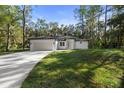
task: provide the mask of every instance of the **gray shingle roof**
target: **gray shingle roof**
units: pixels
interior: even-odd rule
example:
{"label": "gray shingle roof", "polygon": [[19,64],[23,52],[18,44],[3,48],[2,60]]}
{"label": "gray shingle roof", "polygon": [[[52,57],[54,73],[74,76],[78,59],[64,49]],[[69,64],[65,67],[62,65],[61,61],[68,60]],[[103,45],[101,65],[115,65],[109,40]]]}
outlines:
{"label": "gray shingle roof", "polygon": [[41,37],[31,37],[28,39],[32,40],[45,39],[59,39],[57,40],[66,39],[73,39],[77,41],[80,40],[78,41],[82,40],[89,41],[86,39],[82,39],[77,37],[69,36],[54,36],[56,37],[50,36],[43,36]]}

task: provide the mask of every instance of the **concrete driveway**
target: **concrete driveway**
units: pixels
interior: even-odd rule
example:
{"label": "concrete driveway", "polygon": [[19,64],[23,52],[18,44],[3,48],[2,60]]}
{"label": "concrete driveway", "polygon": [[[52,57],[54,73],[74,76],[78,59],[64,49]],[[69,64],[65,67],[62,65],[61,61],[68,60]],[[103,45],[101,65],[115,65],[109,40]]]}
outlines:
{"label": "concrete driveway", "polygon": [[22,52],[10,54],[5,55],[1,56],[0,57],[0,88],[16,88],[21,87],[21,85],[24,80],[28,75],[29,73],[32,69],[41,59],[42,58],[49,54],[49,53],[53,51],[36,51],[34,52]]}

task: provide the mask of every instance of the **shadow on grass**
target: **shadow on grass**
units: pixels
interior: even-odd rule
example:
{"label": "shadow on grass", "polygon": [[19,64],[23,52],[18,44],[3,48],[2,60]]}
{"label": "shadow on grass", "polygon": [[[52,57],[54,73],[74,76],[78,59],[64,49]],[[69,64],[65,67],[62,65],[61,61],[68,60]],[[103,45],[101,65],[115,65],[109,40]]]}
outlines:
{"label": "shadow on grass", "polygon": [[121,79],[123,81],[121,83],[120,88],[124,88],[124,72],[123,75]]}
{"label": "shadow on grass", "polygon": [[[99,50],[95,49],[97,50],[79,50],[67,51],[55,52],[49,55],[43,59],[43,61],[38,64],[37,65],[32,71],[28,77],[23,84],[22,87],[33,87],[35,88],[42,87],[63,88],[67,88],[72,87],[70,88],[77,87],[120,87],[117,85],[106,85],[110,83],[107,81],[106,80],[107,84],[105,85],[96,81],[98,77],[94,81],[94,77],[96,73],[96,70],[100,68],[104,68],[106,65],[110,65],[111,66],[116,67],[116,65],[120,64],[120,60],[121,58],[123,62],[123,55],[118,54],[122,51],[111,50],[113,51],[107,50]],[[119,66],[117,69],[121,69]],[[104,74],[108,74],[106,71]],[[123,87],[123,83],[122,83],[121,87]],[[111,79],[110,77],[112,76],[109,76],[110,80]],[[123,82],[123,80],[121,81]],[[100,74],[100,71],[99,72]],[[113,72],[114,74],[114,71]]]}

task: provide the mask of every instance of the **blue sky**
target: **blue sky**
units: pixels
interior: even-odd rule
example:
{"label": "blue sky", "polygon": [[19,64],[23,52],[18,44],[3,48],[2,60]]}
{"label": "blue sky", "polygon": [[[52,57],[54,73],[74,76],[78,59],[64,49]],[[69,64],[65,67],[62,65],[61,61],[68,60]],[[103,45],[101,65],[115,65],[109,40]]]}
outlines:
{"label": "blue sky", "polygon": [[33,6],[32,16],[33,20],[34,21],[35,21],[39,18],[44,19],[48,22],[52,22],[50,21],[54,22],[58,22],[60,24],[58,25],[63,24],[67,25],[70,24],[76,24],[77,22],[77,21],[74,16],[74,11],[77,7],[78,8],[80,7],[76,5],[39,5],[37,6]]}

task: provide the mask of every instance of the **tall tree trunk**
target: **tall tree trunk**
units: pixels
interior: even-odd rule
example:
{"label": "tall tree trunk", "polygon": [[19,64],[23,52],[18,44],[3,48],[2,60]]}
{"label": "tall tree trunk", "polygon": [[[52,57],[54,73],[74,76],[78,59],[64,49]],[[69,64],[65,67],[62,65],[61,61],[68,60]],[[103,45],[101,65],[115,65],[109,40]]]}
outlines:
{"label": "tall tree trunk", "polygon": [[99,33],[99,25],[100,15],[98,15],[98,19],[97,26],[97,30]]}
{"label": "tall tree trunk", "polygon": [[10,51],[9,50],[9,45],[10,33],[10,26],[11,25],[7,24],[7,35],[6,48],[6,52]]}
{"label": "tall tree trunk", "polygon": [[104,38],[104,42],[105,48],[107,45],[107,39],[106,41],[107,37],[106,35],[107,25],[107,4],[105,7],[105,27]]}
{"label": "tall tree trunk", "polygon": [[38,31],[39,30],[35,29],[35,37],[38,37]]}
{"label": "tall tree trunk", "polygon": [[23,7],[23,51],[25,47],[25,46],[24,42],[25,44],[25,4]]}
{"label": "tall tree trunk", "polygon": [[82,28],[81,26],[82,30],[81,36],[82,35],[84,38],[84,33],[85,35],[84,30],[84,15],[81,15],[82,23]]}
{"label": "tall tree trunk", "polygon": [[[84,37],[84,33],[85,35],[84,30],[84,15],[81,11],[80,15],[81,23],[81,36]],[[80,4],[80,9],[82,9],[82,6]]]}
{"label": "tall tree trunk", "polygon": [[[120,34],[120,42],[121,48],[123,45],[123,36],[124,34]],[[124,30],[122,23],[121,25],[121,31],[120,29],[121,32],[119,33],[123,33],[122,30],[123,28]]]}
{"label": "tall tree trunk", "polygon": [[120,23],[120,28],[119,26],[120,29],[118,31],[118,37],[117,35],[118,40],[117,44],[117,48],[120,48],[122,45],[121,33],[122,29],[122,23]]}
{"label": "tall tree trunk", "polygon": [[120,48],[120,31],[118,29],[117,40],[117,48]]}

